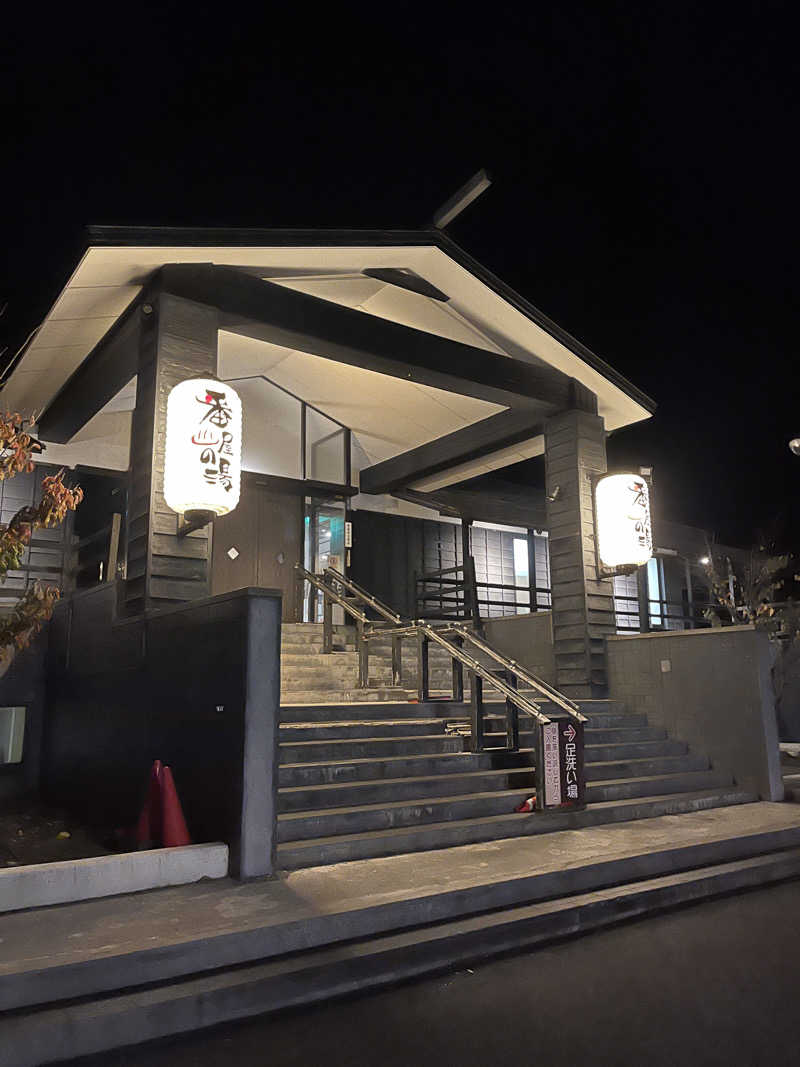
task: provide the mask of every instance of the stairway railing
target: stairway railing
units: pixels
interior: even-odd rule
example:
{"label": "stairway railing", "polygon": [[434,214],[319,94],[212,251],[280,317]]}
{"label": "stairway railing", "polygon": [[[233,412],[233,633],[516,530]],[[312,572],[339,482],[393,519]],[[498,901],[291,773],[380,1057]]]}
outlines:
{"label": "stairway railing", "polygon": [[[522,711],[541,726],[551,721],[535,700],[518,692],[520,682],[536,691],[539,697],[554,704],[578,724],[587,722],[577,705],[549,684],[491,646],[481,637],[462,624],[434,626],[424,620],[406,621],[383,602],[334,568],[327,567],[321,577],[296,564],[295,569],[300,580],[308,581],[323,594],[323,652],[333,652],[332,605],[337,604],[355,621],[357,650],[359,654],[359,688],[368,687],[369,641],[389,637],[392,642],[392,666],[393,686],[401,682],[401,641],[405,638],[416,638],[418,657],[418,698],[422,703],[430,700],[428,651],[431,641],[445,649],[451,658],[453,673],[452,697],[460,703],[464,698],[463,671],[467,668],[471,681],[471,737],[474,751],[483,749],[483,703],[482,690],[484,681],[505,696],[507,708],[507,740],[509,749],[519,748],[518,712]],[[496,663],[503,674],[503,678],[463,650],[464,642],[473,646]],[[390,626],[377,628],[353,600],[377,613]],[[337,586],[351,594],[350,601],[338,591]]]}
{"label": "stairway railing", "polygon": [[[533,748],[537,801],[536,810],[543,810],[548,802],[550,785],[554,774],[559,804],[561,795],[558,783],[563,773],[568,775],[568,794],[583,804],[584,786],[582,759],[574,755],[576,737],[582,750],[583,725],[587,721],[576,704],[549,684],[501,653],[464,625],[451,623],[438,627],[422,620],[405,621],[387,605],[333,568],[326,568],[324,575],[316,575],[296,563],[295,569],[299,582],[307,581],[323,595],[323,652],[333,652],[332,605],[339,605],[355,623],[358,658],[358,687],[367,688],[369,684],[369,644],[371,640],[390,638],[392,645],[392,677],[394,686],[400,686],[402,645],[404,637],[416,640],[418,667],[418,699],[422,703],[430,700],[429,650],[431,642],[445,649],[452,663],[452,700],[464,702],[464,670],[468,672],[470,683],[470,750],[477,753],[486,749],[484,683],[498,691],[505,699],[506,751],[515,752],[520,748],[519,713],[534,720]],[[554,723],[533,697],[519,692],[520,682],[534,690],[539,698],[554,704],[571,720],[565,730],[572,748],[571,765],[561,763],[559,735],[563,724]],[[498,664],[498,670],[488,667],[464,649],[465,643]],[[376,625],[365,613],[370,608],[388,625]],[[340,590],[349,592],[348,599]]]}

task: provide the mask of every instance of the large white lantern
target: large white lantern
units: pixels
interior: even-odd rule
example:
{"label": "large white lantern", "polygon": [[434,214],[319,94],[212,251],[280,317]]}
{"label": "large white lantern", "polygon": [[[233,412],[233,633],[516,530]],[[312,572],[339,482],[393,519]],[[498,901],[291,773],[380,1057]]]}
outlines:
{"label": "large white lantern", "polygon": [[652,532],[648,484],[642,475],[628,473],[607,475],[598,480],[595,489],[597,548],[598,560],[602,574],[630,572],[645,564],[652,557]]}
{"label": "large white lantern", "polygon": [[189,521],[227,514],[237,506],[240,492],[242,413],[240,398],[229,384],[212,379],[190,379],[180,383],[171,390],[167,403],[166,451],[164,478],[164,496],[169,508],[186,515]]}

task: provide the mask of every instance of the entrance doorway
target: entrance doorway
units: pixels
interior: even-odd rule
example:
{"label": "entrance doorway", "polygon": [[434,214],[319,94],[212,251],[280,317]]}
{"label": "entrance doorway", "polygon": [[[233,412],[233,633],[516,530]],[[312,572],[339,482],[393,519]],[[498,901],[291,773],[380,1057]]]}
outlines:
{"label": "entrance doorway", "polygon": [[[328,566],[346,575],[345,525],[346,517],[345,505],[341,502],[306,498],[304,550],[304,567],[313,573],[321,574]],[[304,600],[304,621],[322,621],[322,598],[306,583],[306,593]],[[343,622],[341,607],[334,606],[334,622]]]}

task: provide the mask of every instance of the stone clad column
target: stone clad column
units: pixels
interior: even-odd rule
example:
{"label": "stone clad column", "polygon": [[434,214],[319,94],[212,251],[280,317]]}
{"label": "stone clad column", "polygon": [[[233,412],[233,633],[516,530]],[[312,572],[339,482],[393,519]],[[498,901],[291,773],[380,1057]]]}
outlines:
{"label": "stone clad column", "polygon": [[585,411],[571,410],[552,416],[545,424],[545,453],[547,508],[552,596],[552,614],[557,688],[573,700],[608,695],[604,637],[615,632],[613,585],[610,579],[598,579],[595,550],[593,475],[605,473],[607,466],[603,417]]}
{"label": "stone clad column", "polygon": [[171,389],[183,379],[217,375],[218,314],[217,309],[161,292],[154,287],[145,297],[137,313],[141,316],[136,403],[133,415],[128,510],[128,542],[125,605],[129,613],[171,606],[204,597],[211,594],[211,525],[183,537],[177,537],[178,517],[166,504],[163,495],[167,399]]}

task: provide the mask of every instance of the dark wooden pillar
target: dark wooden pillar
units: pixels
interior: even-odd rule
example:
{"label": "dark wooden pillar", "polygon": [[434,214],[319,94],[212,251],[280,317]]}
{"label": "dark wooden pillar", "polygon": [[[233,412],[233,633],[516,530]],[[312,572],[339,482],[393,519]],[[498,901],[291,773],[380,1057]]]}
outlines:
{"label": "dark wooden pillar", "polygon": [[167,397],[174,386],[185,379],[217,373],[218,312],[214,308],[156,291],[144,299],[137,313],[142,317],[139,346],[136,405],[133,415],[128,516],[128,548],[125,599],[126,612],[133,613],[178,604],[210,595],[211,525],[184,537],[177,537],[178,517],[165,503],[163,495]]}
{"label": "dark wooden pillar", "polygon": [[595,550],[593,476],[607,470],[604,426],[602,417],[585,411],[572,410],[555,415],[545,423],[545,455],[555,663],[557,688],[574,699],[604,696],[607,692],[605,636],[615,632],[612,580],[598,580]]}

